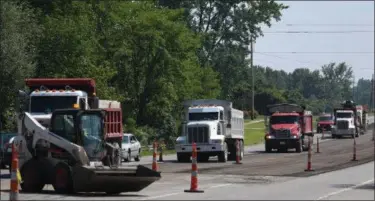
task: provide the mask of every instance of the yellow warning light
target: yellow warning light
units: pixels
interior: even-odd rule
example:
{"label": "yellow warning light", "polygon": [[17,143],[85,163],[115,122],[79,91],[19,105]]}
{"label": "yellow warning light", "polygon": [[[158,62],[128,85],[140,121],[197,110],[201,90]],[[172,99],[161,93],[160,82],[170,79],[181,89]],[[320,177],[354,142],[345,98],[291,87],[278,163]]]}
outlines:
{"label": "yellow warning light", "polygon": [[77,104],[73,104],[73,108],[78,109],[79,109],[79,105]]}

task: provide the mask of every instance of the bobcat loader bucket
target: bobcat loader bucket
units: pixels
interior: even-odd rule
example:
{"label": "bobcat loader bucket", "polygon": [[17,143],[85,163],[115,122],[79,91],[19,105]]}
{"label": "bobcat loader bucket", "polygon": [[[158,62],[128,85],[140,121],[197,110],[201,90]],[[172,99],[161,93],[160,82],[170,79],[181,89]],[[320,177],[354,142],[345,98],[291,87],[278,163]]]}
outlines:
{"label": "bobcat loader bucket", "polygon": [[73,167],[72,172],[74,191],[77,192],[102,192],[111,193],[132,192],[136,192],[140,191],[161,178],[160,172],[154,171],[142,165],[138,165],[137,167],[125,167],[113,168],[105,167],[83,166],[79,166]]}

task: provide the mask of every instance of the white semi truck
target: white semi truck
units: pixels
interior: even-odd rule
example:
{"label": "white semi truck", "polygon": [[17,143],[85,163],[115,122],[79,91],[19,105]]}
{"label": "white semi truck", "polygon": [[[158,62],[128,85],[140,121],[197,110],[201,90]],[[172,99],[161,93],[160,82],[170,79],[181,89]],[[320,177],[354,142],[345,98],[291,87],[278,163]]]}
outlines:
{"label": "white semi truck", "polygon": [[179,162],[185,162],[190,160],[192,149],[192,142],[197,144],[198,161],[208,161],[210,156],[218,156],[218,160],[221,162],[225,162],[228,160],[234,160],[236,156],[236,142],[238,139],[240,146],[240,157],[242,160],[244,153],[244,115],[243,111],[232,108],[232,102],[222,100],[208,99],[204,99],[200,100],[191,100],[183,102],[184,110],[184,121],[182,125],[182,132],[181,136],[177,138],[175,147],[177,154],[177,158]]}
{"label": "white semi truck", "polygon": [[344,102],[340,108],[335,108],[334,111],[334,124],[332,127],[332,138],[347,136],[358,137],[359,135],[359,119],[360,119],[357,115],[357,110],[355,105],[353,101],[348,100]]}

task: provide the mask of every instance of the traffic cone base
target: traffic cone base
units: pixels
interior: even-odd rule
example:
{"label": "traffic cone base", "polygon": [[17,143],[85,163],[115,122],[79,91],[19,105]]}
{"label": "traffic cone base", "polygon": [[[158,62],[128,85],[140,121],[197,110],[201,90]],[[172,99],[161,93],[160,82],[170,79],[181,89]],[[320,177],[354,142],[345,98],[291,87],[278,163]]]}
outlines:
{"label": "traffic cone base", "polygon": [[192,189],[194,190],[190,189],[188,190],[184,190],[184,192],[195,193],[204,193],[204,190],[196,190]]}

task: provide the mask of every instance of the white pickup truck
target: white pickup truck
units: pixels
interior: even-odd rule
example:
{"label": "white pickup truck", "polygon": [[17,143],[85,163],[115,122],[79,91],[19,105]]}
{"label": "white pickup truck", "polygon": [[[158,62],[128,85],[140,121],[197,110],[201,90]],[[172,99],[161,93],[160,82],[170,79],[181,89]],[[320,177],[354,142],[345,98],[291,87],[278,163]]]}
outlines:
{"label": "white pickup truck", "polygon": [[211,100],[193,100],[184,102],[184,121],[182,125],[182,132],[181,136],[177,138],[175,147],[177,154],[177,160],[180,162],[185,162],[190,160],[193,142],[197,144],[198,161],[208,161],[210,156],[218,156],[218,160],[221,162],[225,162],[228,160],[235,160],[236,154],[236,141],[239,140],[240,148],[240,157],[242,160],[244,153],[244,113],[241,111],[233,108],[231,102],[222,100]]}

